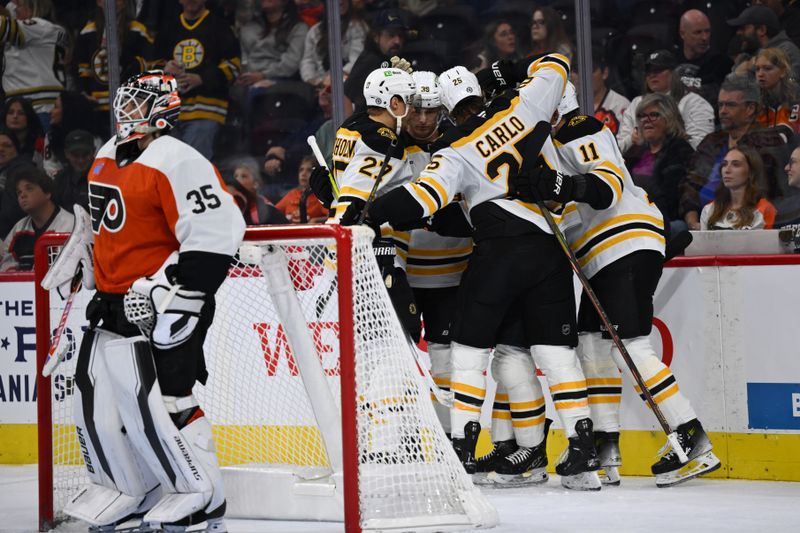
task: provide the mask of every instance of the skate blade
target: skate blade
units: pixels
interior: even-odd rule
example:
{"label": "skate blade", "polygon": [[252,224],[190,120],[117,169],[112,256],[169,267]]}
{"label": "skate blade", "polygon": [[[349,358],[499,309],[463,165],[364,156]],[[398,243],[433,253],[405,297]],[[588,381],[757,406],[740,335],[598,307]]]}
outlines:
{"label": "skate blade", "polygon": [[474,485],[481,486],[490,486],[495,483],[487,477],[492,473],[490,472],[478,472],[472,475],[472,481]]}
{"label": "skate blade", "polygon": [[539,485],[547,482],[549,478],[545,468],[543,467],[528,471],[522,474],[507,475],[494,472],[489,473],[487,479],[496,486],[510,488],[531,485]]}
{"label": "skate blade", "polygon": [[561,483],[563,487],[570,490],[583,491],[597,491],[601,490],[602,485],[599,477],[597,471],[589,471],[573,475],[561,476]]}
{"label": "skate blade", "polygon": [[660,488],[671,487],[717,470],[721,467],[721,461],[710,451],[703,455],[691,460],[680,468],[674,471],[662,474],[656,475],[656,486]]}
{"label": "skate blade", "polygon": [[597,472],[599,476],[602,485],[613,486],[619,486],[621,483],[621,479],[619,473],[618,467],[614,466],[601,466],[601,469]]}

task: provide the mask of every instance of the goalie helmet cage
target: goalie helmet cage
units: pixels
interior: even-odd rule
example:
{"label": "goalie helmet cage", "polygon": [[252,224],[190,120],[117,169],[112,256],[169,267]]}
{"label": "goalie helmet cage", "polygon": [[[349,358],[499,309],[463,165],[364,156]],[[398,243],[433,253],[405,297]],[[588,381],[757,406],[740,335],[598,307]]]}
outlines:
{"label": "goalie helmet cage", "polygon": [[[338,224],[249,228],[243,245],[217,296],[215,317],[204,346],[210,377],[205,386],[196,386],[194,391],[213,426],[216,448],[225,483],[229,516],[245,518],[344,521],[346,532],[378,530],[439,531],[493,526],[497,521],[496,512],[464,472],[436,417],[427,387],[423,384],[371,252],[372,231],[362,227],[342,228]],[[46,531],[65,518],[62,510],[69,497],[88,482],[70,414],[77,341],[85,322],[79,306],[68,319],[70,350],[50,378],[38,377],[39,530]],[[54,321],[60,316],[59,301],[39,285],[67,234],[46,234],[38,239],[35,255],[37,369],[41,369],[47,354]],[[79,294],[85,304],[90,294]]]}

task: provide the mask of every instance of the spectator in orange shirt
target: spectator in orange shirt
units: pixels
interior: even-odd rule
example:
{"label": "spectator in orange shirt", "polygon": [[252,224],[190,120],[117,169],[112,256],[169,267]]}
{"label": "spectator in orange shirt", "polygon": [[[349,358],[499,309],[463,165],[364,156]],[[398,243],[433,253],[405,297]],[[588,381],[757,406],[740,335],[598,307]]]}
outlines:
{"label": "spectator in orange shirt", "polygon": [[320,223],[325,221],[328,216],[328,212],[310,189],[309,180],[315,161],[312,156],[304,156],[301,161],[298,171],[298,186],[287,193],[275,206],[283,212],[288,220],[293,223]]}
{"label": "spectator in orange shirt", "polygon": [[788,58],[780,48],[766,48],[759,51],[755,59],[756,80],[761,91],[761,110],[757,117],[758,124],[762,127],[788,126],[794,133],[800,132],[800,97],[797,84],[792,78],[792,73]]}
{"label": "spectator in orange shirt", "polygon": [[740,146],[729,150],[721,164],[722,178],[717,188],[714,201],[708,204],[703,208],[700,219],[701,230],[743,229],[769,229],[773,227],[776,215],[776,208],[763,197],[760,188],[764,180],[763,165],[761,158],[755,150],[749,147]]}

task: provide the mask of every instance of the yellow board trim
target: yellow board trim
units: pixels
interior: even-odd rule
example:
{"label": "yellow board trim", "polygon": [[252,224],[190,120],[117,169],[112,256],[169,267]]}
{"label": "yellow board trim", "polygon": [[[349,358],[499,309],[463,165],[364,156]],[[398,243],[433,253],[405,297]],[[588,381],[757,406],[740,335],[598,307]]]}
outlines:
{"label": "yellow board trim", "polygon": [[[710,432],[710,437],[714,445],[714,452],[722,462],[722,468],[708,476],[714,478],[790,481],[800,482],[800,434],[736,433]],[[620,444],[624,457],[621,474],[652,477],[650,467],[657,452],[664,443],[664,434],[656,431],[622,430]],[[0,424],[0,464],[32,464],[38,461],[36,424]],[[304,428],[274,426],[258,428],[247,426],[213,426],[215,438],[218,444],[230,439],[259,438],[274,438],[279,435],[282,439],[315,436],[314,431]],[[562,430],[551,430],[548,439],[548,454],[551,471],[559,455],[568,444]],[[485,429],[481,432],[477,452],[478,457],[488,453],[492,447],[489,431]],[[236,454],[221,459],[223,466],[247,461],[251,458]],[[262,446],[263,454],[254,458],[265,457],[272,453],[278,458],[280,453],[266,443]],[[305,457],[315,454],[304,452]],[[74,461],[80,461],[77,453]],[[64,427],[71,433],[71,428]]]}

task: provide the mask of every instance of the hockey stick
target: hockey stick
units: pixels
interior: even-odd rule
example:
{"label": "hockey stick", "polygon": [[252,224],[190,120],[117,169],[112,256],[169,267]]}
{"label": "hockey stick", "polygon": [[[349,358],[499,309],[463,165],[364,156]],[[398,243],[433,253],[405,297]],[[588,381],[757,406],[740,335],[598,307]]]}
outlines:
{"label": "hockey stick", "polygon": [[[307,142],[311,149],[318,163],[321,167],[328,168],[327,163],[316,140],[315,136],[311,135],[307,137]],[[339,190],[334,178],[331,174],[329,168],[329,181],[330,181],[334,197],[336,199],[339,195]]]}
{"label": "hockey stick", "polygon": [[373,186],[362,210],[356,222],[358,224],[363,224],[369,210],[376,197],[378,189],[389,164],[392,152],[398,143],[396,135],[392,140],[389,148],[384,156],[383,161]]}
{"label": "hockey stick", "polygon": [[70,283],[70,292],[67,299],[57,328],[53,336],[48,353],[47,357],[42,368],[42,376],[46,378],[50,376],[60,364],[63,360],[65,355],[68,350],[68,345],[59,350],[60,341],[65,328],[67,319],[72,307],[75,296],[79,289],[82,282],[82,269],[79,263],[75,273]]}
{"label": "hockey stick", "polygon": [[[568,260],[573,271],[580,281],[583,288],[600,317],[602,323],[608,332],[628,367],[635,381],[644,395],[646,403],[650,406],[667,438],[670,445],[677,455],[682,464],[688,463],[688,457],[680,444],[677,433],[672,431],[663,414],[649,390],[645,382],[591,286],[589,281],[583,272],[576,257],[543,201],[537,199],[536,203]],[[527,169],[526,162],[538,160],[538,154],[526,153],[523,159],[523,169]],[[542,124],[547,123],[540,122],[537,128]],[[547,124],[548,131],[551,125]]]}

